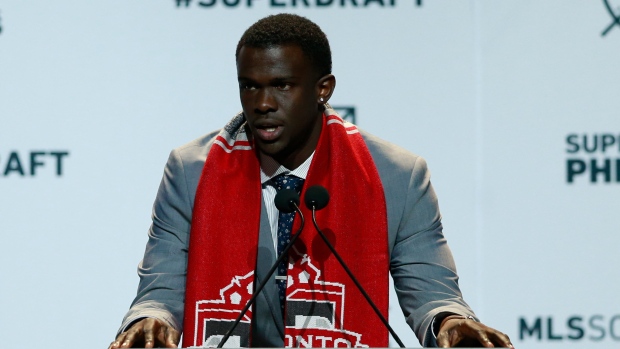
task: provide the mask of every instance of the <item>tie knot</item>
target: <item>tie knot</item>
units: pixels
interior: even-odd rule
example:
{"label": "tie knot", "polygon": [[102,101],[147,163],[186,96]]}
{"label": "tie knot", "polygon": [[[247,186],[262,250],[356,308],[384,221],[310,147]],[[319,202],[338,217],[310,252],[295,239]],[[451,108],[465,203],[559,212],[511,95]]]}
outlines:
{"label": "tie knot", "polygon": [[277,190],[290,189],[295,191],[299,194],[304,183],[304,179],[291,175],[285,174],[281,174],[271,179],[276,185]]}

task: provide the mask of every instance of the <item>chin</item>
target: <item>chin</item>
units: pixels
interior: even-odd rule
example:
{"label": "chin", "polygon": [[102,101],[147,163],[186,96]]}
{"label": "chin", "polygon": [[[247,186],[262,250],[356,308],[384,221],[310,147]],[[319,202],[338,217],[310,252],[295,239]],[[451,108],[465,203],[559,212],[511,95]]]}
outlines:
{"label": "chin", "polygon": [[278,158],[278,155],[282,153],[282,151],[281,147],[279,147],[273,144],[270,144],[266,145],[258,145],[258,149],[260,152],[273,158]]}

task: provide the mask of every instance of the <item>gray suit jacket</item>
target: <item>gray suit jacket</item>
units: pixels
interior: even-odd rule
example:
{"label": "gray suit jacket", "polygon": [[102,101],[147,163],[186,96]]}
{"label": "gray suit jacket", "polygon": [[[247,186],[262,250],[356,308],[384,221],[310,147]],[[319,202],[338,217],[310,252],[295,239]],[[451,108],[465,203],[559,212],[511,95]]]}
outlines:
{"label": "gray suit jacket", "polygon": [[[442,225],[436,197],[424,159],[365,132],[361,131],[377,168],[384,188],[387,207],[389,252],[391,257],[390,270],[401,307],[409,324],[422,344],[426,346],[436,346],[431,327],[434,316],[444,312],[475,316],[462,298],[458,284],[458,278],[452,256],[442,232]],[[121,326],[121,331],[139,318],[152,317],[162,319],[180,331],[183,325],[184,297],[189,233],[196,188],[209,150],[217,131],[193,141],[171,152],[153,208],[153,220],[144,257],[138,268],[140,282],[137,295]],[[256,301],[254,313],[253,346],[283,346],[284,329],[274,277]],[[260,229],[257,276],[261,281],[276,258],[269,223],[263,204]]]}

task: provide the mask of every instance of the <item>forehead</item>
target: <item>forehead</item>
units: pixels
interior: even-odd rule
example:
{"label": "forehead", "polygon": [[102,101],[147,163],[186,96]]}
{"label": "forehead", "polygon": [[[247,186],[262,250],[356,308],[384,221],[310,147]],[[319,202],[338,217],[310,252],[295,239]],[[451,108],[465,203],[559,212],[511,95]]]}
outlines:
{"label": "forehead", "polygon": [[237,60],[237,66],[238,78],[256,79],[263,78],[276,78],[291,77],[302,78],[309,74],[313,69],[310,61],[299,46],[293,45],[286,45],[284,46],[274,46],[266,48],[259,48],[243,46],[240,50]]}

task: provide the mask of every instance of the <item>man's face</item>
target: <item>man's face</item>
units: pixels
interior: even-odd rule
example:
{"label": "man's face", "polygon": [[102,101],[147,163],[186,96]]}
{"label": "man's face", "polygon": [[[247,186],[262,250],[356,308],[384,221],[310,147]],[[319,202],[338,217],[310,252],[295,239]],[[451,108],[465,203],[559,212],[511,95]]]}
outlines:
{"label": "man's face", "polygon": [[238,54],[237,65],[241,104],[249,127],[259,151],[272,157],[281,164],[290,169],[296,168],[312,154],[318,142],[322,126],[322,113],[319,108],[318,100],[320,91],[317,75],[310,60],[306,57],[300,47],[293,45],[265,48],[242,47]]}

